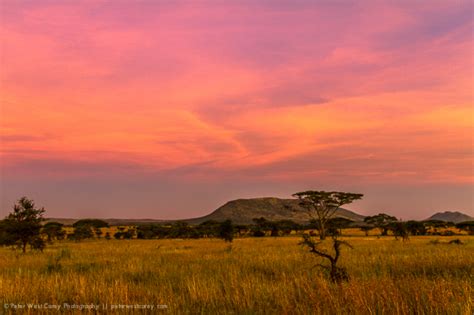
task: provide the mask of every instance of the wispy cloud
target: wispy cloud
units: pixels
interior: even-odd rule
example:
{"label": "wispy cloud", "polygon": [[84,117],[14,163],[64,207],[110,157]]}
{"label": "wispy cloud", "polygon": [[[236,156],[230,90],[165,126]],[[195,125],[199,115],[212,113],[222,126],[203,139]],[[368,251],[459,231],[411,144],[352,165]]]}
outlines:
{"label": "wispy cloud", "polygon": [[236,2],[142,1],[136,2],[112,1],[68,2],[46,1],[10,1],[2,7],[0,29],[2,47],[0,83],[1,144],[0,161],[5,184],[21,174],[24,180],[33,175],[46,181],[109,178],[115,173],[141,179],[154,176],[198,183],[244,181],[249,187],[261,181],[276,189],[281,182],[304,185],[317,178],[318,182],[380,184],[406,185],[410,183],[458,185],[473,185],[472,160],[473,109],[472,104],[472,5],[471,1],[389,2],[240,1]]}

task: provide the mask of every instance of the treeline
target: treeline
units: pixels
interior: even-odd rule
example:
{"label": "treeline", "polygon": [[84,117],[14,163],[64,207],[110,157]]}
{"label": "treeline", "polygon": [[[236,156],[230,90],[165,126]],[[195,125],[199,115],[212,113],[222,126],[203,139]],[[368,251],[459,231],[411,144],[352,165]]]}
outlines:
{"label": "treeline", "polygon": [[387,214],[381,213],[373,216],[364,217],[364,224],[359,228],[362,230],[368,235],[369,231],[374,229],[378,229],[380,233],[380,236],[385,236],[389,234],[389,232],[396,237],[401,237],[405,239],[411,235],[415,236],[430,235],[450,236],[456,234],[451,228],[456,228],[461,231],[465,231],[470,235],[474,235],[474,221],[470,221],[458,223],[448,222],[437,220],[415,221],[416,220],[400,221],[395,217]]}
{"label": "treeline", "polygon": [[25,252],[28,245],[33,249],[43,250],[47,243],[65,239],[77,241],[94,238],[117,239],[144,239],[189,238],[220,238],[230,242],[236,237],[246,237],[283,236],[293,234],[304,234],[308,232],[312,235],[328,235],[334,237],[341,235],[343,230],[349,228],[357,228],[369,235],[370,231],[376,229],[380,236],[392,235],[406,239],[411,235],[454,235],[453,227],[474,236],[474,221],[463,222],[457,224],[441,221],[400,221],[394,217],[383,213],[365,218],[363,222],[355,222],[345,218],[335,217],[324,220],[313,220],[306,224],[297,223],[291,220],[270,221],[264,218],[254,218],[252,224],[234,224],[229,220],[222,222],[210,220],[197,225],[193,225],[180,221],[170,224],[156,224],[140,225],[132,227],[116,227],[117,231],[111,235],[111,230],[108,223],[99,219],[88,219],[80,220],[74,223],[72,233],[67,233],[64,225],[57,222],[48,222],[44,225],[43,208],[36,208],[33,201],[23,197],[14,206],[13,212],[0,222],[0,245],[18,247]]}
{"label": "treeline", "polygon": [[[113,238],[118,239],[158,239],[189,238],[193,239],[204,238],[222,238],[230,233],[234,237],[244,237],[285,236],[293,234],[302,234],[308,231],[310,235],[318,235],[320,228],[318,221],[313,220],[306,224],[302,224],[289,220],[270,221],[264,218],[254,218],[252,224],[234,224],[229,220],[222,222],[209,220],[197,225],[191,225],[183,221],[179,221],[172,224],[149,224],[130,227],[117,227],[118,231],[111,235],[106,231],[104,238],[109,239]],[[361,229],[367,236],[373,230],[377,230],[377,235],[382,236],[391,235],[397,237],[406,238],[410,236],[427,235],[435,235],[448,236],[457,234],[451,228],[456,228],[461,231],[465,231],[474,235],[474,221],[456,223],[433,220],[429,221],[399,221],[394,217],[384,214],[380,214],[375,216],[367,217],[364,222],[357,222],[344,218],[332,218],[327,221],[325,227],[327,235],[334,236],[342,235],[344,229],[353,228]],[[101,238],[103,233],[101,227],[109,227],[106,222],[99,220],[80,220],[73,225],[74,232],[67,235],[67,239],[78,240],[90,238]]]}
{"label": "treeline", "polygon": [[136,237],[140,239],[169,238],[217,238],[222,237],[223,230],[230,230],[233,235],[239,237],[248,236],[261,237],[267,235],[278,236],[291,234],[292,231],[299,231],[304,230],[305,226],[301,225],[290,220],[273,221],[269,221],[263,218],[253,219],[254,224],[245,225],[243,224],[234,224],[229,220],[221,222],[209,220],[197,225],[190,225],[185,222],[176,222],[170,225],[159,225],[155,224],[143,225],[136,227]]}
{"label": "treeline", "polygon": [[[333,236],[342,235],[344,229],[353,228],[357,228],[368,235],[371,230],[380,229],[379,236],[391,235],[401,237],[423,235],[438,235],[447,236],[456,234],[448,228],[452,227],[462,231],[465,231],[472,235],[474,234],[474,221],[466,222],[455,224],[450,222],[438,221],[408,221],[406,222],[396,221],[380,224],[369,224],[365,222],[356,222],[343,218],[332,218],[326,223],[327,234]],[[138,226],[135,231],[137,238],[142,239],[167,238],[206,238],[219,237],[221,223],[216,221],[207,221],[197,225],[190,225],[184,222],[177,222],[171,225],[157,225],[153,224]],[[253,220],[253,224],[245,225],[240,224],[232,225],[233,233],[239,237],[245,237],[284,236],[294,234],[302,234],[309,231],[310,234],[319,234],[319,227],[317,221],[312,221],[307,224],[300,224],[289,220],[271,221],[264,218],[257,218]]]}

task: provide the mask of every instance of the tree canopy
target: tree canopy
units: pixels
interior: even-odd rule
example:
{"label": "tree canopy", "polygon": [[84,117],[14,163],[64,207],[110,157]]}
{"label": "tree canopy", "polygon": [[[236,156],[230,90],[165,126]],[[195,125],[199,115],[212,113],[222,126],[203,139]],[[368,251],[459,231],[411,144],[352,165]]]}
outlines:
{"label": "tree canopy", "polygon": [[64,225],[58,222],[47,222],[47,223],[43,225],[41,232],[46,235],[48,242],[52,242],[54,239],[58,240],[64,238],[66,233],[63,228]]}
{"label": "tree canopy", "polygon": [[325,239],[326,235],[326,222],[333,217],[338,209],[342,206],[353,202],[362,198],[364,194],[332,191],[328,192],[324,191],[304,191],[293,194],[293,196],[298,198],[302,207],[307,210],[308,213],[311,218],[318,222],[320,239]]}
{"label": "tree canopy", "polygon": [[398,221],[396,217],[383,213],[379,213],[379,214],[373,216],[369,216],[364,219],[364,223],[365,222],[381,230],[381,235],[387,235],[389,227],[390,224]]}
{"label": "tree canopy", "polygon": [[44,247],[44,243],[41,237],[40,232],[42,227],[43,215],[45,211],[44,208],[36,208],[34,201],[29,199],[26,197],[21,197],[13,207],[13,211],[3,220],[0,226],[1,232],[0,242],[4,245],[11,246],[16,246],[22,249],[24,253],[28,244],[34,249],[41,249]]}
{"label": "tree canopy", "polygon": [[234,228],[231,220],[227,220],[223,222],[222,222],[219,227],[219,233],[218,235],[219,237],[227,242],[232,242],[234,237]]}
{"label": "tree canopy", "polygon": [[465,221],[463,222],[457,223],[456,226],[458,229],[466,231],[470,234],[468,235],[474,235],[474,221]]}

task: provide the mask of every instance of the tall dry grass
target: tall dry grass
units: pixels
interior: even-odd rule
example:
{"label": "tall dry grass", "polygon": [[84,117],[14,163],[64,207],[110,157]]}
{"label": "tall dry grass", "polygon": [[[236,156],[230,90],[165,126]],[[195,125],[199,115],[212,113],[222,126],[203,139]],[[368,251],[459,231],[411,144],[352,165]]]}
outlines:
{"label": "tall dry grass", "polygon": [[15,303],[86,304],[90,303],[127,304],[168,304],[167,313],[237,314],[473,314],[473,295],[474,237],[461,236],[465,245],[450,245],[445,243],[450,239],[443,236],[441,244],[431,244],[432,237],[412,237],[409,242],[396,241],[392,238],[358,237],[346,238],[355,249],[344,249],[341,264],[346,267],[352,280],[339,286],[330,282],[320,268],[313,266],[321,261],[300,247],[298,237],[236,239],[231,247],[221,240],[109,240],[74,242],[59,242],[47,248],[44,253],[31,252],[24,255],[6,248],[0,248],[0,303]]}

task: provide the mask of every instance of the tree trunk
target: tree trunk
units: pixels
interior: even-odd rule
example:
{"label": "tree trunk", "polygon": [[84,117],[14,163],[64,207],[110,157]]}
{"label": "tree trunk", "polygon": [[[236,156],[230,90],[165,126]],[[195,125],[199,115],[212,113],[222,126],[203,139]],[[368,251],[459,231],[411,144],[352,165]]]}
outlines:
{"label": "tree trunk", "polygon": [[325,228],[324,223],[325,222],[321,221],[319,223],[319,234],[320,240],[325,240],[326,238],[326,232]]}
{"label": "tree trunk", "polygon": [[23,244],[22,249],[23,253],[26,253],[27,242],[25,241],[23,241]]}

